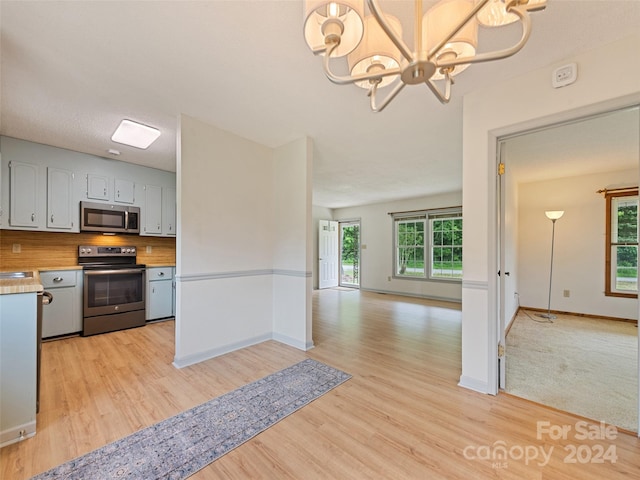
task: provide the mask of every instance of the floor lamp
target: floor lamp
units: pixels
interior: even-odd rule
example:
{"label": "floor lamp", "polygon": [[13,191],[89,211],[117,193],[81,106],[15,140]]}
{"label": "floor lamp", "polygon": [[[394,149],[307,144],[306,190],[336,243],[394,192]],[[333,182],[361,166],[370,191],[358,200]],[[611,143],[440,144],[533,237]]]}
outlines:
{"label": "floor lamp", "polygon": [[555,225],[556,221],[562,217],[565,211],[545,211],[546,217],[552,221],[552,233],[551,246],[550,269],[549,281],[548,304],[548,308],[546,313],[537,314],[537,316],[550,320],[557,318],[555,315],[551,314],[550,308],[553,265],[554,247]]}

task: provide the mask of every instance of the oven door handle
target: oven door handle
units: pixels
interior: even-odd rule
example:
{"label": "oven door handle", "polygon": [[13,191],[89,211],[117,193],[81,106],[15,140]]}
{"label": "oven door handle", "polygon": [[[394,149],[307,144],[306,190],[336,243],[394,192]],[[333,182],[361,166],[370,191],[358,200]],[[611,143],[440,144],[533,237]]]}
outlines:
{"label": "oven door handle", "polygon": [[89,271],[85,270],[84,273],[86,275],[95,275],[114,274],[127,273],[125,274],[136,273],[140,273],[140,274],[144,273],[144,269],[113,269],[111,270],[101,270]]}

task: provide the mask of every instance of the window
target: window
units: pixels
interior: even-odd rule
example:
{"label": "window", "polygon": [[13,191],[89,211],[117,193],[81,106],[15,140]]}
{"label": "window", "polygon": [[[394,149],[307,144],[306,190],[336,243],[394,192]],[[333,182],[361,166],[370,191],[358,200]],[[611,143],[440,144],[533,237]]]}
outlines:
{"label": "window", "polygon": [[437,210],[430,211],[392,214],[394,218],[394,276],[404,278],[439,279],[455,280],[462,278],[462,221],[461,208]]}
{"label": "window", "polygon": [[606,233],[605,286],[605,295],[637,298],[638,288],[638,189],[605,193],[607,217]]}

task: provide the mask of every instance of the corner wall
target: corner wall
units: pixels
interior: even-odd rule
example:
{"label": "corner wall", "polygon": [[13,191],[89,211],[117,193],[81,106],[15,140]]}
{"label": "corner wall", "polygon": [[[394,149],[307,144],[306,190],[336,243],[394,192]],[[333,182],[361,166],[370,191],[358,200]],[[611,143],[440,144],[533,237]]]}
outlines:
{"label": "corner wall", "polygon": [[273,182],[274,202],[272,228],[274,232],[273,271],[273,338],[303,350],[313,347],[311,298],[312,284],[312,234],[311,217],[312,167],[312,140],[305,138],[275,149]]}
{"label": "corner wall", "polygon": [[[309,176],[311,172],[306,139],[276,150],[254,143],[184,115],[180,119],[178,138],[177,181],[178,199],[178,225],[176,265],[176,347],[174,365],[181,367],[276,337],[276,330],[279,335],[276,339],[302,347],[310,338],[310,290],[307,286],[308,243],[306,234],[310,212]],[[289,290],[291,281],[297,284]]]}

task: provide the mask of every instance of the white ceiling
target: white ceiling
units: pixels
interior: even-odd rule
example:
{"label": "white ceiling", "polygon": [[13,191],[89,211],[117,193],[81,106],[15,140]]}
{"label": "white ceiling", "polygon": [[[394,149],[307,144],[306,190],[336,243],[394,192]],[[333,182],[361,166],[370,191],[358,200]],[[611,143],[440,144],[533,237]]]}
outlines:
{"label": "white ceiling", "polygon": [[[1,86],[0,134],[107,157],[110,147],[122,151],[118,159],[175,172],[175,134],[178,115],[185,114],[273,148],[307,135],[314,140],[314,204],[334,208],[461,190],[462,126],[462,95],[498,79],[503,80],[569,59],[574,55],[634,34],[640,23],[640,0],[594,1],[549,0],[546,11],[533,14],[533,32],[526,47],[514,57],[498,62],[473,66],[456,78],[451,103],[442,106],[424,85],[406,87],[383,113],[370,113],[365,92],[354,86],[334,86],[322,73],[321,60],[310,53],[302,37],[302,1],[54,1],[0,1],[1,45]],[[112,143],[109,137],[124,117],[160,128],[163,136],[146,151]],[[379,0],[385,10],[408,20],[413,4],[402,0]],[[481,31],[480,45],[497,45],[496,32]],[[513,42],[520,36],[518,26],[505,27],[505,36]],[[615,71],[610,84],[602,88],[615,88]]]}

